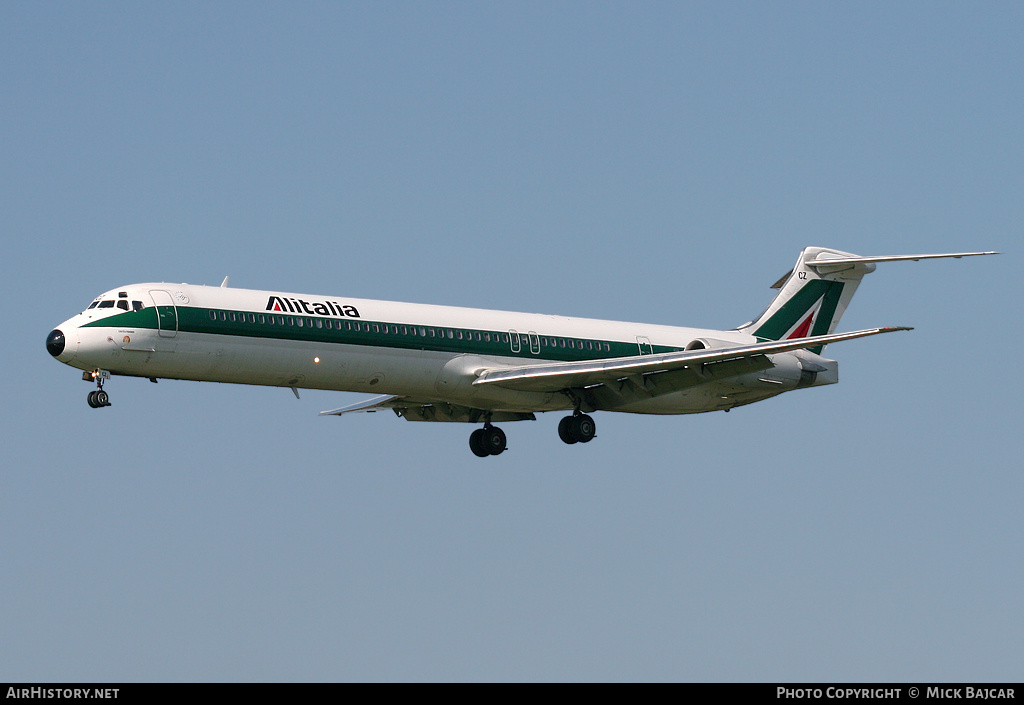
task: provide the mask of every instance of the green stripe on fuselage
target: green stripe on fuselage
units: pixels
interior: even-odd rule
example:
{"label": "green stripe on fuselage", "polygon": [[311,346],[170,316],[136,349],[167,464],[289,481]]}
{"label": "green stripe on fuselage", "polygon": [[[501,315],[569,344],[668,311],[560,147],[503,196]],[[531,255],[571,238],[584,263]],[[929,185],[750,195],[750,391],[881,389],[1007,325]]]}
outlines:
{"label": "green stripe on fuselage", "polygon": [[[581,338],[544,334],[538,336],[543,342],[538,353],[532,353],[529,333],[519,332],[520,340],[519,351],[514,351],[509,339],[510,331],[501,331],[374,321],[361,318],[332,318],[275,312],[232,311],[223,309],[212,309],[177,306],[177,330],[181,332],[269,339],[287,340],[485,355],[559,361],[573,361],[636,356],[640,352],[637,343]],[[82,327],[106,327],[158,330],[156,306],[137,311],[131,311],[110,316],[89,323]],[[677,351],[679,347],[654,345],[653,353]],[[401,334],[403,326],[407,331],[415,327],[417,335]],[[484,340],[486,333],[492,340]]]}

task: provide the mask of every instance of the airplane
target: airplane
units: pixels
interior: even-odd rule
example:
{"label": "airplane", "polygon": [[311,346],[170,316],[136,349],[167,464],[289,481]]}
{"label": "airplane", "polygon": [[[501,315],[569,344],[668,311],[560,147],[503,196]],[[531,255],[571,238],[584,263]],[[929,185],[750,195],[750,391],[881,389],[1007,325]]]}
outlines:
{"label": "airplane", "polygon": [[493,423],[536,419],[537,412],[572,411],[558,422],[558,437],[567,444],[588,443],[597,435],[592,412],[607,411],[643,414],[689,414],[731,409],[794,390],[838,383],[838,362],[821,356],[825,345],[911,328],[885,327],[840,333],[834,331],[861,281],[878,263],[1000,254],[981,252],[863,257],[827,248],[805,247],[793,268],[771,287],[779,291],[760,317],[730,330],[714,330],[547,315],[230,288],[226,277],[220,287],[143,283],[120,287],[100,295],[83,311],[57,326],[46,338],[46,349],[56,360],[84,371],[83,379],[97,385],[86,399],[93,409],[112,405],[104,385],[113,375],[288,387],[299,397],[299,388],[378,393],[378,397],[320,414],[334,416],[389,409],[405,420],[483,424],[470,434],[469,447],[479,458],[501,454],[507,447],[506,434]]}

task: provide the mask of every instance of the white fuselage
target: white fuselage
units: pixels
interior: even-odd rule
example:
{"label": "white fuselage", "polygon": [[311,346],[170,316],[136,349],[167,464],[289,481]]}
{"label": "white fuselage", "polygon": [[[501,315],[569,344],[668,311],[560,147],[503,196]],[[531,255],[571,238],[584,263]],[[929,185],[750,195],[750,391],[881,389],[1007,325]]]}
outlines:
{"label": "white fuselage", "polygon": [[[103,294],[88,309],[59,325],[64,345],[56,359],[81,370],[101,369],[122,375],[398,395],[414,399],[444,401],[481,409],[531,412],[573,408],[569,396],[558,392],[528,392],[471,384],[478,371],[542,362],[626,357],[678,350],[752,344],[757,339],[744,333],[533,314],[217,287],[149,283],[126,286]],[[708,382],[654,398],[626,398],[612,410],[639,413],[678,414],[725,409],[763,399],[800,386],[802,352],[770,355],[774,368]],[[835,382],[834,373],[814,384]]]}

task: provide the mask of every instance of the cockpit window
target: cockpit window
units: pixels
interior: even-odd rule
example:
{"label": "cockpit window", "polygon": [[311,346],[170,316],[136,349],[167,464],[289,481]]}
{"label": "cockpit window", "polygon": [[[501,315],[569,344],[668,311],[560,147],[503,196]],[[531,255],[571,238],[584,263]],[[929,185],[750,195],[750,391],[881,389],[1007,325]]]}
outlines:
{"label": "cockpit window", "polygon": [[128,301],[122,299],[117,302],[117,307],[123,310],[128,311],[129,309]]}
{"label": "cockpit window", "polygon": [[90,309],[92,309],[98,306],[100,302],[98,301],[94,301],[89,305],[87,310]]}
{"label": "cockpit window", "polygon": [[140,301],[132,301],[132,306],[134,311],[139,311],[144,309],[145,307],[144,303]]}
{"label": "cockpit window", "polygon": [[111,308],[115,306],[115,301],[111,300],[100,301],[99,308]]}

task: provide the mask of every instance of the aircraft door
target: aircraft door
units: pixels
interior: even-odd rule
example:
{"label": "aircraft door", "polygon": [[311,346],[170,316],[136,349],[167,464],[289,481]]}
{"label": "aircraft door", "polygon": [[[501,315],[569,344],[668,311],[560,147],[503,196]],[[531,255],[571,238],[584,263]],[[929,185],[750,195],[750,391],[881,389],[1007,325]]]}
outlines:
{"label": "aircraft door", "polygon": [[538,334],[534,331],[530,331],[528,334],[529,337],[530,351],[532,354],[537,355],[540,353],[540,339]]}
{"label": "aircraft door", "polygon": [[637,336],[636,338],[640,355],[647,355],[653,353],[653,347],[649,338],[645,336]]}
{"label": "aircraft door", "polygon": [[176,306],[173,298],[169,291],[161,290],[150,290],[150,294],[156,308],[159,333],[160,337],[175,337],[178,329],[178,320]]}

